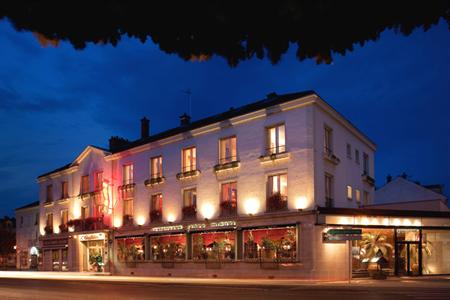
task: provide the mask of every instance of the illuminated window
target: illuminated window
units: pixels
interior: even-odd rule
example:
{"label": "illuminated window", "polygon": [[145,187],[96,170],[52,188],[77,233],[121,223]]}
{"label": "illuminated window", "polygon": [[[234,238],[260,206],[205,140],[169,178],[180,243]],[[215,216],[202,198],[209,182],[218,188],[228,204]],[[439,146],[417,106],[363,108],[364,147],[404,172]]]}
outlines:
{"label": "illuminated window", "polygon": [[133,184],[133,164],[125,164],[127,165],[123,165],[123,174],[122,172],[123,178],[123,185]]}
{"label": "illuminated window", "polygon": [[352,187],[349,185],[347,185],[347,198],[348,200],[352,200]]}
{"label": "illuminated window", "polygon": [[267,188],[267,200],[266,205],[268,211],[275,211],[281,209],[287,208],[287,174],[279,174],[273,175],[268,177]]}
{"label": "illuminated window", "polygon": [[162,193],[159,193],[151,195],[151,212],[158,212],[160,215],[162,211],[163,202],[163,198]]}
{"label": "illuminated window", "polygon": [[359,189],[355,189],[355,198],[356,202],[360,203],[359,202],[361,201],[361,194]]}
{"label": "illuminated window", "polygon": [[63,181],[61,184],[61,199],[65,199],[68,198],[68,183],[67,181]]}
{"label": "illuminated window", "polygon": [[179,260],[186,260],[186,234],[178,234],[176,235],[167,235],[155,236],[150,238],[151,250],[151,256],[152,260],[166,260],[170,261]]}
{"label": "illuminated window", "polygon": [[193,245],[192,248],[193,256],[193,260],[209,260],[216,261],[233,260],[235,257],[235,232],[229,231],[223,232],[217,232],[197,233],[193,233],[192,236]]}
{"label": "illuminated window", "polygon": [[286,151],[285,129],[285,125],[283,123],[282,125],[278,125],[267,129],[268,139],[268,152],[269,154],[273,154],[282,153]]}
{"label": "illuminated window", "polygon": [[196,170],[196,147],[191,147],[182,150],[182,172],[187,172]]}
{"label": "illuminated window", "polygon": [[50,185],[47,185],[46,190],[46,202],[52,202],[53,200],[53,187],[50,183]]}
{"label": "illuminated window", "polygon": [[47,213],[46,216],[46,226],[52,228],[53,226],[53,213]]}
{"label": "illuminated window", "polygon": [[191,188],[193,189],[187,189],[183,191],[183,203],[184,207],[196,207],[196,188]]}
{"label": "illuminated window", "polygon": [[66,226],[68,222],[68,210],[66,209],[62,210],[61,211],[61,224]]}
{"label": "illuminated window", "polygon": [[352,151],[351,146],[348,142],[346,146],[347,158],[351,159],[352,157]]}
{"label": "illuminated window", "polygon": [[332,154],[333,152],[333,131],[330,127],[326,126],[324,128],[324,152],[327,154]]}
{"label": "illuminated window", "polygon": [[221,214],[224,215],[231,215],[236,214],[237,210],[237,183],[235,182],[226,182],[228,183],[223,183],[221,186]]}
{"label": "illuminated window", "polygon": [[89,193],[89,176],[87,175],[83,176],[82,175],[81,182],[81,194],[84,194]]}
{"label": "illuminated window", "polygon": [[133,215],[133,198],[129,198],[131,199],[124,199],[123,204],[123,212],[124,216],[128,217],[132,217]]}
{"label": "illuminated window", "polygon": [[163,176],[162,163],[162,156],[157,156],[159,157],[155,157],[151,158],[150,164],[151,174],[151,178],[159,178]]}
{"label": "illuminated window", "polygon": [[116,239],[118,247],[117,254],[117,259],[120,261],[140,261],[144,260],[145,256],[145,243],[143,237],[132,237],[128,238],[120,238]]}
{"label": "illuminated window", "polygon": [[295,227],[290,226],[288,227],[260,229],[253,229],[243,230],[244,258],[246,260],[284,261],[296,261],[297,237],[297,231]]}
{"label": "illuminated window", "polygon": [[237,156],[236,137],[234,136],[232,137],[231,137],[220,139],[219,146],[219,164],[223,164],[235,161],[237,160]]}
{"label": "illuminated window", "polygon": [[95,191],[101,191],[103,187],[103,172],[101,171],[99,171],[95,173],[94,178],[94,187]]}

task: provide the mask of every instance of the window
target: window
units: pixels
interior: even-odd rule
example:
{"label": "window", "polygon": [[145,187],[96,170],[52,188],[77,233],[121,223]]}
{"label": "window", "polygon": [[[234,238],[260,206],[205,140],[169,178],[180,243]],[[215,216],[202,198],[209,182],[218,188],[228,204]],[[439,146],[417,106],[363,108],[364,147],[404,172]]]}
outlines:
{"label": "window", "polygon": [[268,211],[273,211],[281,209],[287,208],[287,174],[279,174],[273,175],[268,177],[267,188],[267,200],[266,205]]}
{"label": "window", "polygon": [[65,226],[67,226],[68,220],[68,210],[66,209],[62,210],[61,211],[61,224]]}
{"label": "window", "polygon": [[278,125],[273,127],[268,128],[268,152],[269,154],[273,154],[282,153],[286,151],[285,142],[285,126],[283,123],[282,125]]}
{"label": "window", "polygon": [[230,182],[226,183],[221,184],[221,214],[224,215],[232,215],[236,214],[237,210],[237,183],[235,182]]}
{"label": "window", "polygon": [[346,146],[347,158],[350,159],[352,158],[352,151],[351,146],[348,142]]}
{"label": "window", "polygon": [[368,175],[369,173],[369,157],[367,153],[363,153],[363,170],[364,174]]}
{"label": "window", "polygon": [[183,203],[184,207],[196,207],[196,188],[191,188],[193,189],[187,189],[183,191]]}
{"label": "window", "polygon": [[53,226],[53,213],[47,213],[46,216],[46,226],[52,228]]}
{"label": "window", "polygon": [[333,143],[332,145],[333,132],[331,128],[327,126],[325,126],[324,129],[324,152],[329,155],[333,153]]}
{"label": "window", "polygon": [[296,261],[297,237],[297,231],[295,227],[289,226],[290,227],[285,227],[261,229],[253,229],[243,230],[244,258],[246,260],[259,260],[276,261],[274,260],[283,261]]}
{"label": "window", "polygon": [[360,164],[360,160],[359,151],[358,149],[355,149],[355,162],[358,164]]}
{"label": "window", "polygon": [[133,198],[128,198],[130,199],[124,199],[123,204],[123,214],[128,218],[133,216]]}
{"label": "window", "polygon": [[151,256],[152,260],[166,260],[170,261],[179,260],[186,260],[186,234],[179,234],[177,235],[168,235],[154,236],[150,238],[151,250]]}
{"label": "window", "polygon": [[370,202],[370,193],[368,191],[364,191],[364,205],[368,205]]}
{"label": "window", "polygon": [[60,270],[59,259],[59,249],[53,249],[55,250],[51,250],[52,256],[52,270],[54,271],[58,271]]}
{"label": "window", "polygon": [[163,176],[162,163],[162,156],[157,156],[159,157],[155,157],[151,158],[150,167],[151,173],[151,177],[152,179],[156,178],[160,178]]}
{"label": "window", "polygon": [[95,173],[94,178],[94,187],[95,191],[101,191],[103,188],[103,172],[101,171],[99,171]]}
{"label": "window", "polygon": [[52,202],[53,200],[53,187],[50,183],[50,185],[47,185],[46,190],[46,202]]}
{"label": "window", "polygon": [[63,181],[61,184],[61,199],[65,199],[68,198],[68,183],[67,181]]}
{"label": "window", "polygon": [[151,195],[151,212],[156,211],[160,212],[162,211],[163,199],[162,193],[157,193],[159,194],[155,194]]}
{"label": "window", "polygon": [[140,261],[144,260],[145,254],[145,244],[144,237],[132,237],[128,238],[118,238],[117,241],[118,248],[117,255],[117,259],[120,261]]}
{"label": "window", "polygon": [[235,232],[229,231],[223,232],[216,232],[194,233],[192,235],[193,246],[192,248],[193,256],[193,260],[201,260],[216,261],[233,260],[235,257]]}
{"label": "window", "polygon": [[81,194],[84,194],[89,193],[89,176],[87,175],[83,176],[82,175],[81,182]]}
{"label": "window", "polygon": [[219,154],[219,164],[223,164],[235,161],[237,160],[237,156],[236,137],[234,136],[232,137],[231,137],[220,139]]}
{"label": "window", "polygon": [[133,164],[125,164],[127,165],[123,165],[123,174],[122,172],[123,178],[123,185],[133,184]]}
{"label": "window", "polygon": [[333,176],[327,173],[325,175],[325,193],[326,207],[332,207],[334,206],[333,201]]}
{"label": "window", "polygon": [[352,200],[352,187],[349,185],[347,185],[347,198],[348,200]]}
{"label": "window", "polygon": [[182,172],[187,172],[196,170],[196,147],[191,147],[182,150]]}
{"label": "window", "polygon": [[87,218],[89,218],[89,208],[87,206],[83,206],[82,208],[81,206],[81,219],[83,220]]}
{"label": "window", "polygon": [[358,204],[361,200],[361,194],[359,189],[355,189],[355,199]]}

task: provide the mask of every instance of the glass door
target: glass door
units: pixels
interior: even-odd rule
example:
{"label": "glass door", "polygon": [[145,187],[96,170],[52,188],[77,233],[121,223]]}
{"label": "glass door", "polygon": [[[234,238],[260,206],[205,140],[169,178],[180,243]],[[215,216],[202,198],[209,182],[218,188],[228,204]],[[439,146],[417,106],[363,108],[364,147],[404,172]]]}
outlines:
{"label": "glass door", "polygon": [[87,242],[87,270],[90,272],[101,272],[103,271],[104,259],[104,251],[103,242],[101,241],[91,241]]}
{"label": "glass door", "polygon": [[419,242],[401,242],[397,244],[397,271],[398,275],[403,276],[415,276],[420,275],[419,260]]}

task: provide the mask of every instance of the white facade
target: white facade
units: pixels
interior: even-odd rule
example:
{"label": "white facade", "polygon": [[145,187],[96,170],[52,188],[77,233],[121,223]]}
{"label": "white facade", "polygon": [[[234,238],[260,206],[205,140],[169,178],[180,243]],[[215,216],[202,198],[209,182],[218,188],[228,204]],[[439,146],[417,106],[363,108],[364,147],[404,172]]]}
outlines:
{"label": "white facade", "polygon": [[16,259],[16,269],[24,269],[37,268],[38,261],[39,235],[39,203],[36,202],[16,210]]}

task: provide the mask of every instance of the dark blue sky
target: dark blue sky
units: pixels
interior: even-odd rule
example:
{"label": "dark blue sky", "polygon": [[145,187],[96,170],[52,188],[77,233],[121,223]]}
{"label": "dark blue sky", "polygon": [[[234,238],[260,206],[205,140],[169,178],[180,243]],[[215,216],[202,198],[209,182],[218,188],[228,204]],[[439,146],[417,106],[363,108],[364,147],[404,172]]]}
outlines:
{"label": "dark blue sky", "polygon": [[297,61],[293,47],[275,67],[266,60],[255,59],[242,63],[237,68],[230,68],[222,58],[214,57],[206,62],[187,62],[174,55],[168,55],[160,51],[156,45],[125,38],[117,47],[92,45],[81,51],[74,50],[70,44],[63,42],[57,48],[42,47],[32,33],[15,31],[7,21],[1,21],[0,26],[0,177],[0,215],[13,214],[13,209],[38,199],[36,176],[70,162],[89,144],[106,147],[109,136],[117,135],[132,139],[139,137],[139,119],[145,115],[151,119],[151,131],[155,133],[178,125],[178,116],[188,109],[186,97],[181,91],[190,88],[192,92],[192,117],[197,119],[264,98],[271,91],[282,93],[313,89],[377,143],[376,172],[377,185],[383,184],[386,174],[397,175],[404,171],[424,184],[443,183],[450,190],[450,124],[448,114],[450,107],[450,37],[447,25],[442,23],[425,33],[420,29],[407,38],[389,31],[383,33],[380,40],[359,46],[345,56],[336,56],[332,65],[317,65],[312,61]]}

